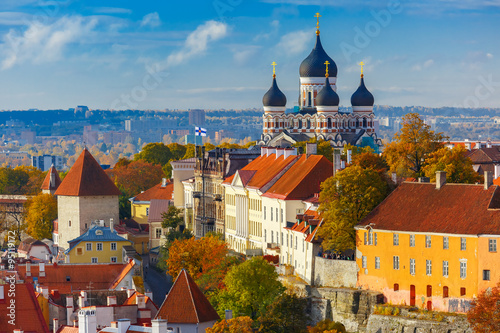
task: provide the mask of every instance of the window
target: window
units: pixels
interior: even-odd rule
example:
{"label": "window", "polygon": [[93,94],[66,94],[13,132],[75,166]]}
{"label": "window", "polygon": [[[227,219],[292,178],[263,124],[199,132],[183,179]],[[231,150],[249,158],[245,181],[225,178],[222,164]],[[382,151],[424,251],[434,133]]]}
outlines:
{"label": "window", "polygon": [[366,256],[362,256],[362,268],[367,268],[367,258]]}
{"label": "window", "polygon": [[116,263],[117,261],[117,257],[111,257],[111,263]]}
{"label": "window", "polygon": [[445,236],[444,238],[443,236],[443,249],[449,249],[449,238]]}
{"label": "window", "polygon": [[284,243],[284,236],[282,231],[281,233],[281,244],[283,247]]}
{"label": "window", "polygon": [[426,260],[426,274],[430,276],[431,274],[432,276],[432,261],[430,260]]}
{"label": "window", "polygon": [[278,214],[278,209],[277,207],[275,212],[276,214],[276,220],[278,223],[279,219]]}
{"label": "window", "polygon": [[111,245],[111,251],[116,251],[117,249],[117,244],[116,242],[112,242]]}
{"label": "window", "polygon": [[367,237],[368,233],[366,231],[364,234],[364,245],[367,245]]}
{"label": "window", "polygon": [[393,269],[398,270],[399,270],[399,256],[393,256]]}
{"label": "window", "polygon": [[98,258],[94,257],[91,258],[91,263],[98,263]]}
{"label": "window", "polygon": [[443,277],[448,277],[449,269],[449,265],[448,261],[443,261]]}
{"label": "window", "polygon": [[489,252],[497,252],[497,244],[496,239],[489,239]]}
{"label": "window", "polygon": [[296,235],[295,240],[295,249],[297,250],[298,239]]}
{"label": "window", "polygon": [[432,297],[432,287],[431,285],[427,285],[427,297]]}
{"label": "window", "polygon": [[270,211],[271,214],[270,215],[270,220],[273,221],[273,210],[271,206]]}
{"label": "window", "polygon": [[264,229],[264,237],[266,243],[267,241],[267,229]]}
{"label": "window", "polygon": [[461,237],[461,251],[465,251],[466,249],[466,239],[465,237]]}
{"label": "window", "polygon": [[461,289],[460,287],[460,294],[461,296],[465,296],[466,294],[466,288],[462,287]]}
{"label": "window", "polygon": [[431,236],[425,236],[425,247],[427,248],[431,248]]}
{"label": "window", "polygon": [[409,237],[409,241],[410,247],[415,247],[415,235],[410,235]]}
{"label": "window", "polygon": [[68,223],[68,227],[71,227],[71,220],[69,220]]}
{"label": "window", "polygon": [[86,251],[92,251],[92,243],[86,243]]}
{"label": "window", "polygon": [[281,222],[283,222],[284,221],[283,210],[281,207]]}
{"label": "window", "polygon": [[410,259],[410,273],[411,275],[415,275],[415,259]]}
{"label": "window", "polygon": [[483,270],[483,280],[486,281],[490,281],[490,270]]}
{"label": "window", "polygon": [[399,234],[393,234],[393,245],[395,246],[399,246]]}
{"label": "window", "polygon": [[374,233],[374,244],[376,247],[377,243],[377,233]]}
{"label": "window", "polygon": [[275,232],[271,231],[271,243],[274,243],[274,233]]}
{"label": "window", "polygon": [[286,238],[287,248],[289,245],[289,237],[287,236],[289,236],[287,233]]}
{"label": "window", "polygon": [[263,210],[264,218],[265,220],[266,218],[266,209],[265,205]]}
{"label": "window", "polygon": [[380,257],[375,257],[375,269],[380,269]]}
{"label": "window", "polygon": [[149,216],[149,207],[146,207],[146,216]]}
{"label": "window", "polygon": [[448,298],[449,296],[449,290],[447,286],[444,286],[443,289],[443,298]]}
{"label": "window", "polygon": [[399,284],[395,283],[397,284],[394,284],[394,291],[399,291]]}
{"label": "window", "polygon": [[460,278],[464,279],[465,277],[466,279],[467,273],[467,262],[463,261],[461,261],[460,264]]}
{"label": "window", "polygon": [[103,249],[103,245],[104,244],[100,243],[95,244],[98,245],[96,247],[97,251],[102,251]]}
{"label": "window", "polygon": [[79,247],[79,248],[76,249],[76,254],[78,255],[82,255],[83,253],[83,249]]}
{"label": "window", "polygon": [[155,233],[156,237],[154,238],[161,238],[162,233],[162,229],[161,228],[157,228],[155,229]]}

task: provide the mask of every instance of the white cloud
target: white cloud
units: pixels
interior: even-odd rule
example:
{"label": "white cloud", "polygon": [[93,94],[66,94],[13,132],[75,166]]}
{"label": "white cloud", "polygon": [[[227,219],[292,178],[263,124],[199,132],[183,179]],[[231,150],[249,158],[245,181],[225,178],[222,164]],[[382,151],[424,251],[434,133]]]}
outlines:
{"label": "white cloud", "polygon": [[19,64],[26,62],[39,63],[55,61],[61,59],[64,48],[69,44],[81,42],[82,38],[90,34],[97,23],[97,19],[86,19],[81,16],[65,16],[50,24],[45,25],[38,22],[32,22],[23,33],[12,29],[2,37],[4,42],[0,49],[0,54],[2,59],[1,63],[2,69],[7,69]]}
{"label": "white cloud", "polygon": [[101,14],[131,14],[132,12],[132,10],[127,8],[111,7],[98,7],[94,9],[95,12]]}
{"label": "white cloud", "polygon": [[20,12],[0,12],[0,25],[5,25],[9,26],[18,25],[26,25],[31,20],[32,16],[28,14]]}
{"label": "white cloud", "polygon": [[161,21],[158,12],[153,12],[144,16],[140,24],[141,28],[143,26],[149,27],[148,26],[153,28],[161,25]]}
{"label": "white cloud", "polygon": [[310,31],[301,30],[297,31],[291,32],[282,36],[277,46],[278,50],[283,51],[287,54],[297,54],[301,53],[305,51],[307,46],[311,39]]}
{"label": "white cloud", "polygon": [[411,69],[413,71],[421,71],[430,67],[434,64],[435,61],[433,59],[429,59],[424,62],[419,64],[415,64]]}
{"label": "white cloud", "polygon": [[228,26],[224,23],[211,20],[206,22],[202,25],[198,26],[196,30],[189,34],[181,50],[175,52],[169,55],[166,61],[166,66],[168,67],[178,65],[200,54],[203,54],[207,49],[209,43],[225,37],[228,32]]}

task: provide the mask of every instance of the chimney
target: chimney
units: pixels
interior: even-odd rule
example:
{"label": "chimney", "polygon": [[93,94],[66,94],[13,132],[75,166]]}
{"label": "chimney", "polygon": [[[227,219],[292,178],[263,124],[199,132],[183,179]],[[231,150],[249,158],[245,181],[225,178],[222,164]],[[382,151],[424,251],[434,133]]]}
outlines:
{"label": "chimney", "polygon": [[306,156],[308,157],[312,155],[316,155],[317,153],[317,143],[306,143]]}
{"label": "chimney", "polygon": [[352,156],[352,150],[348,149],[347,152],[347,164],[351,164]]}
{"label": "chimney", "polygon": [[428,177],[419,177],[418,180],[419,183],[428,183],[430,182],[430,178]]}
{"label": "chimney", "polygon": [[261,156],[267,155],[267,147],[261,147]]}
{"label": "chimney", "polygon": [[110,327],[113,328],[118,328],[118,322],[114,321],[113,321],[112,320],[111,325]]}
{"label": "chimney", "polygon": [[153,297],[153,293],[151,291],[147,291],[146,290],[145,295],[151,299],[152,301]]}
{"label": "chimney", "polygon": [[53,173],[51,169],[49,172],[50,172],[49,185],[49,189],[54,189],[55,187],[55,178]]}
{"label": "chimney", "polygon": [[31,276],[31,264],[28,260],[28,262],[26,262],[26,276],[29,277]]}
{"label": "chimney", "polygon": [[56,333],[59,328],[59,322],[58,318],[54,318],[53,321],[53,333]]}
{"label": "chimney", "polygon": [[484,174],[484,189],[486,190],[491,186],[493,185],[493,177],[492,172],[488,171],[485,171]]}
{"label": "chimney", "polygon": [[97,332],[97,323],[95,310],[80,310],[78,314],[78,332],[81,333],[92,333]]}
{"label": "chimney", "polygon": [[228,320],[233,318],[232,310],[225,310],[225,320]]}
{"label": "chimney", "polygon": [[42,290],[42,294],[45,299],[48,299],[48,293],[49,295],[48,288],[49,287],[42,287],[41,290]]}
{"label": "chimney", "polygon": [[267,156],[269,156],[276,153],[276,148],[272,147],[268,147],[267,150]]}
{"label": "chimney", "polygon": [[444,171],[437,171],[436,174],[436,189],[439,189],[446,184],[446,172]]}
{"label": "chimney", "polygon": [[284,157],[285,159],[291,156],[296,156],[297,154],[297,148],[285,148],[284,153]]}
{"label": "chimney", "polygon": [[14,328],[13,333],[23,333],[25,332],[21,329],[15,329]]}
{"label": "chimney", "polygon": [[45,277],[45,264],[44,262],[40,262],[39,265],[39,277]]}
{"label": "chimney", "polygon": [[161,319],[155,319],[151,321],[152,327],[152,333],[166,333],[167,331],[167,320]]}
{"label": "chimney", "polygon": [[489,139],[486,143],[486,147],[488,148],[492,148],[492,144],[490,140]]}
{"label": "chimney", "polygon": [[68,327],[70,324],[70,318],[74,311],[73,296],[69,295],[67,296],[66,297],[66,320]]}
{"label": "chimney", "polygon": [[145,295],[136,294],[136,303],[138,307],[138,309],[142,309],[146,308],[146,302]]}
{"label": "chimney", "polygon": [[107,296],[107,306],[117,305],[117,301],[116,296]]}
{"label": "chimney", "polygon": [[166,187],[167,183],[167,178],[162,178],[161,188],[162,187]]}
{"label": "chimney", "polygon": [[86,306],[85,303],[86,303],[84,298],[83,296],[79,296],[78,299],[78,305],[80,309]]}
{"label": "chimney", "polygon": [[280,156],[284,155],[285,148],[276,148],[276,158],[280,157]]}
{"label": "chimney", "polygon": [[135,292],[135,290],[133,289],[127,289],[127,298],[130,298]]}
{"label": "chimney", "polygon": [[110,218],[110,231],[113,232],[114,230],[114,222],[113,218]]}
{"label": "chimney", "polygon": [[131,320],[129,319],[124,318],[122,319],[118,319],[117,322],[117,333],[126,333],[131,324]]}

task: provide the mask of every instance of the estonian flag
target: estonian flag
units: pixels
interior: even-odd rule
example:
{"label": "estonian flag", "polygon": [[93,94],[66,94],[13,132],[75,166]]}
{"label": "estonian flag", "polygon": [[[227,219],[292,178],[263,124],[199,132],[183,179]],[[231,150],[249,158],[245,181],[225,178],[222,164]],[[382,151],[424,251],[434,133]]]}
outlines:
{"label": "estonian flag", "polygon": [[206,136],[206,129],[204,128],[199,127],[195,127],[195,135],[198,136]]}

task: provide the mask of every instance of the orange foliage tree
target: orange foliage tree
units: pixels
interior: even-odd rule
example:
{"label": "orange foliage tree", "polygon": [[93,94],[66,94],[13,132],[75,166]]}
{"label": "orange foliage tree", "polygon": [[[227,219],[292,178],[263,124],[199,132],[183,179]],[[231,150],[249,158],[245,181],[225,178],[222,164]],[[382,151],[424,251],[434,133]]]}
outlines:
{"label": "orange foliage tree", "polygon": [[486,290],[480,293],[477,299],[473,301],[472,305],[473,307],[467,314],[468,320],[474,331],[478,333],[496,332],[500,332],[500,282],[498,285],[490,290]]}
{"label": "orange foliage tree", "polygon": [[227,244],[215,235],[209,235],[198,239],[193,238],[182,240],[175,240],[171,245],[169,249],[168,259],[166,261],[168,268],[168,274],[175,277],[184,268],[189,272],[202,291],[206,292],[221,288],[223,285],[223,280],[229,268],[235,261],[234,257],[228,257],[228,248]]}
{"label": "orange foliage tree", "polygon": [[253,333],[252,327],[253,321],[250,317],[246,316],[242,316],[227,320],[223,320],[217,323],[211,328],[208,328],[204,331],[207,333]]}

